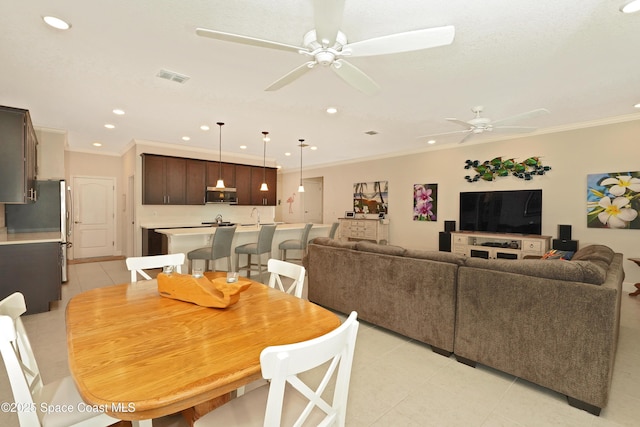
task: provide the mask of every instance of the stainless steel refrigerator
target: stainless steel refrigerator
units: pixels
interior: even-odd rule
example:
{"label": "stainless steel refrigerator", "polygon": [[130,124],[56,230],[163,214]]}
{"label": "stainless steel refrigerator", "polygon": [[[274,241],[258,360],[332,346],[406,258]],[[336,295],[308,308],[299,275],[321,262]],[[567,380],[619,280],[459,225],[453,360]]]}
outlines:
{"label": "stainless steel refrigerator", "polygon": [[71,198],[70,189],[67,185],[65,180],[36,181],[37,202],[27,204],[5,204],[5,220],[8,233],[15,233],[59,232],[61,236],[61,255],[62,281],[67,282],[67,250],[71,245],[70,239],[71,235]]}

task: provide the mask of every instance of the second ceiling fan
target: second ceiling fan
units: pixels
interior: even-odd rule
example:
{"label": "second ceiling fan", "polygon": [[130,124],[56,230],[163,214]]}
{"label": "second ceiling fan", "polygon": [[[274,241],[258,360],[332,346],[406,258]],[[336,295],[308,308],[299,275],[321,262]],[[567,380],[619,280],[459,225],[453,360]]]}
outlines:
{"label": "second ceiling fan", "polygon": [[418,138],[430,138],[447,135],[464,133],[468,134],[459,143],[463,143],[473,136],[487,132],[518,133],[532,132],[536,130],[536,127],[512,126],[513,123],[542,115],[549,114],[547,109],[541,108],[522,113],[498,120],[493,120],[482,116],[483,106],[472,107],[472,111],[476,116],[467,122],[456,118],[445,118],[450,122],[455,123],[465,128],[464,130],[460,130],[441,133],[422,136]]}
{"label": "second ceiling fan", "polygon": [[196,34],[205,37],[249,45],[287,51],[305,55],[308,60],[268,86],[265,90],[272,91],[279,89],[291,83],[318,65],[328,66],[349,85],[366,94],[373,95],[380,89],[377,83],[361,70],[343,58],[348,57],[359,57],[381,55],[413,51],[452,44],[456,29],[452,26],[446,26],[410,31],[349,43],[345,34],[341,30],[345,0],[314,0],[314,14],[315,28],[305,34],[303,38],[303,46],[298,46],[203,28],[196,28]]}

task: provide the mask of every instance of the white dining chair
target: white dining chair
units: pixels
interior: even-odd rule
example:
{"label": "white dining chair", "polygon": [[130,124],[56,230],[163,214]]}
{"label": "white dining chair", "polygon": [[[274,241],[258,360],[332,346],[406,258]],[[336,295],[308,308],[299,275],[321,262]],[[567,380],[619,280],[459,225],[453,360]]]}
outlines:
{"label": "white dining chair", "polygon": [[[272,288],[278,289],[284,292],[294,295],[299,298],[302,298],[305,275],[305,269],[303,266],[275,259],[268,259],[267,271],[271,273],[268,284]],[[283,284],[282,278],[286,278],[294,280],[291,283]]]}
{"label": "white dining chair", "polygon": [[[255,389],[206,414],[195,422],[194,427],[221,426],[257,426],[274,427],[298,425],[326,426],[330,425],[344,426],[345,422],[350,378],[354,351],[358,327],[357,312],[352,312],[344,323],[336,329],[318,338],[294,344],[267,347],[261,352],[260,359],[263,378],[270,380],[269,384]],[[309,371],[315,368],[326,369],[317,388],[313,389],[297,375],[303,372]],[[321,397],[333,379],[335,379],[333,395],[329,402]]]}
{"label": "white dining chair", "polygon": [[[82,410],[90,407],[85,405],[74,384],[72,378],[68,376],[54,382],[44,385],[27,334],[20,316],[26,312],[26,305],[24,297],[21,293],[17,292],[0,301],[0,350],[7,372],[14,399],[17,416],[21,427],[50,426],[81,426],[85,427],[100,426],[108,426],[120,421],[103,413],[90,410]],[[71,411],[51,410],[46,408],[71,408]]]}
{"label": "white dining chair", "polygon": [[147,280],[151,280],[153,278],[143,270],[147,269],[162,268],[165,266],[173,266],[176,273],[181,273],[181,268],[185,261],[185,253],[177,253],[173,254],[136,257],[128,257],[126,260],[127,269],[131,271],[131,282],[135,282],[138,280],[137,276],[138,274]]}

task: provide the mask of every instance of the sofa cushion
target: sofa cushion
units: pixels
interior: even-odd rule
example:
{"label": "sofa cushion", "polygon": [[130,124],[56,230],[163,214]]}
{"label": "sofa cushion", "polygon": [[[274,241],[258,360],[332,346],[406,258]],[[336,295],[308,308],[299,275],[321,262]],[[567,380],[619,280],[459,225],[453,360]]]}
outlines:
{"label": "sofa cushion", "polygon": [[608,266],[613,259],[614,255],[614,251],[610,248],[606,246],[602,245],[590,245],[576,251],[572,258],[572,261],[582,260],[595,261],[600,261],[604,262]]}
{"label": "sofa cushion", "polygon": [[442,262],[453,263],[459,265],[464,265],[465,259],[463,255],[447,252],[433,251],[410,249],[406,249],[404,256],[412,258],[429,260]]}
{"label": "sofa cushion", "polygon": [[356,248],[358,251],[367,252],[377,253],[386,255],[401,256],[405,255],[405,248],[397,246],[389,245],[382,245],[366,241],[360,241],[356,243]]}
{"label": "sofa cushion", "polygon": [[480,268],[497,271],[502,271],[543,278],[587,283],[599,285],[605,281],[606,277],[606,270],[595,263],[588,261],[571,261],[557,260],[553,261],[537,259],[538,260],[490,260],[479,258],[470,257],[465,260],[465,265],[471,267]]}

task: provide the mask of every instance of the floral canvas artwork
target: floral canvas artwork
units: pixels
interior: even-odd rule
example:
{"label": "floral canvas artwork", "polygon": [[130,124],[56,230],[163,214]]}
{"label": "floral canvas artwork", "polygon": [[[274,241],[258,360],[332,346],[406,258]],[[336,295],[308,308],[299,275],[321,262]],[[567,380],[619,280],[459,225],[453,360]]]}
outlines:
{"label": "floral canvas artwork", "polygon": [[639,216],[640,206],[640,171],[634,172],[622,172],[598,174],[591,174],[587,176],[587,224],[589,228],[640,229],[640,220]]}
{"label": "floral canvas artwork", "polygon": [[413,207],[413,221],[437,221],[437,184],[414,184],[413,195],[414,200]]}
{"label": "floral canvas artwork", "polygon": [[388,213],[388,181],[377,181],[373,182],[367,182],[355,183],[353,187],[353,202],[354,212],[358,213],[371,214]]}

